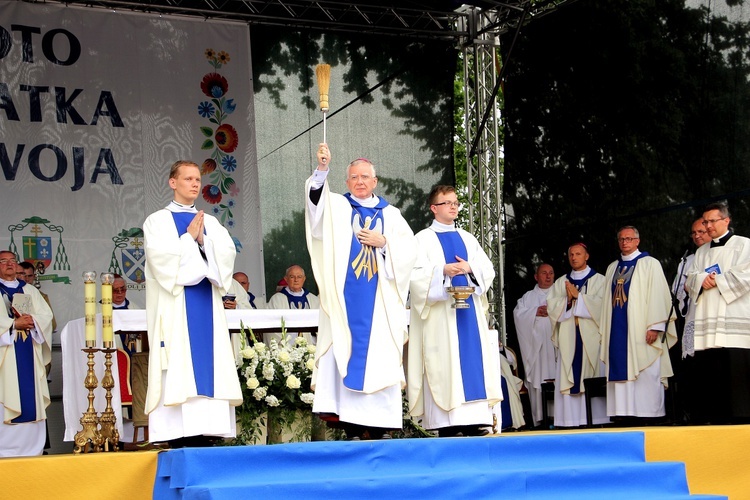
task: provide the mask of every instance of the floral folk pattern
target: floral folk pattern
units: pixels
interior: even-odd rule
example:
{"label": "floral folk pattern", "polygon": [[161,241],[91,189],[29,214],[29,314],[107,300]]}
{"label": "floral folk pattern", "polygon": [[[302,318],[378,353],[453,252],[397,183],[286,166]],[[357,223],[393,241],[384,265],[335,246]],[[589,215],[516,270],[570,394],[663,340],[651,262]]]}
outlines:
{"label": "floral folk pattern", "polygon": [[[225,51],[217,52],[210,48],[205,50],[205,56],[214,70],[204,75],[200,84],[201,92],[210,99],[199,103],[198,112],[201,117],[206,119],[213,125],[201,126],[200,130],[205,139],[201,146],[202,150],[211,151],[209,158],[205,159],[201,166],[201,174],[208,177],[202,189],[202,195],[205,201],[212,205],[212,214],[231,232],[235,225],[233,212],[240,189],[232,175],[238,167],[237,159],[233,154],[239,143],[238,133],[232,125],[224,121],[237,109],[233,99],[228,98],[229,81],[217,71],[230,62],[230,55]],[[237,238],[233,237],[237,249],[241,249],[241,244]]]}

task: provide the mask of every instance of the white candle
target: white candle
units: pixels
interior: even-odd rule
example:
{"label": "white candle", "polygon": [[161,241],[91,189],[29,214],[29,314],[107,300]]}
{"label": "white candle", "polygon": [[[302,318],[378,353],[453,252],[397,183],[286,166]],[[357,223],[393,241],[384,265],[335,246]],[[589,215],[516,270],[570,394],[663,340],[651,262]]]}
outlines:
{"label": "white candle", "polygon": [[114,278],[113,274],[109,273],[101,273],[102,319],[102,339],[105,347],[113,347],[113,327],[112,318],[113,314],[112,295],[112,285]]}
{"label": "white candle", "polygon": [[96,273],[92,271],[83,272],[84,286],[84,305],[85,327],[85,339],[87,347],[91,347],[95,346],[96,340],[96,285],[95,281]]}

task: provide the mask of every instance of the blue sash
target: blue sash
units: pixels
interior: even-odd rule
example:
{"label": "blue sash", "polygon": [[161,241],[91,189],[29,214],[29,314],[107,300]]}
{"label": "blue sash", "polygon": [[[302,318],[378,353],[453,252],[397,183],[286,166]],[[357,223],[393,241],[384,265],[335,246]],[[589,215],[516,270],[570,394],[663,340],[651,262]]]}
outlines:
{"label": "blue sash", "polygon": [[[361,245],[353,233],[351,244],[344,289],[344,295],[348,321],[352,342],[351,353],[347,366],[347,374],[343,380],[345,387],[354,390],[363,390],[367,359],[373,320],[373,314],[379,275],[378,270],[377,249]],[[352,207],[352,224],[360,227],[384,231],[384,219],[381,211],[389,204],[381,197],[378,204],[372,208],[362,207],[347,192],[346,196]]]}
{"label": "blue sash", "polygon": [[[574,383],[570,390],[570,394],[580,394],[583,359],[583,343],[579,325],[577,319],[575,322],[575,349],[572,364],[572,368],[574,379]],[[596,274],[595,270],[590,269],[590,272],[584,277],[580,279],[573,279],[570,273],[567,276],[567,280],[575,286],[579,292],[586,287],[588,279]]]}
{"label": "blue sash", "polygon": [[[486,399],[482,349],[473,296],[470,296],[466,301],[471,307],[466,309],[455,309],[458,336],[459,354],[465,401],[481,400]],[[458,262],[455,257],[458,256],[465,260],[468,259],[465,244],[457,231],[436,233],[443,250],[446,264]],[[464,275],[456,275],[450,280],[453,286],[465,286],[470,285]]]}
{"label": "blue sash", "polygon": [[285,287],[279,292],[287,296],[288,304],[290,309],[310,309],[309,300],[308,302],[307,296],[309,292],[303,289],[303,296],[296,296],[292,294]]}
{"label": "blue sash", "polygon": [[619,260],[611,285],[612,293],[612,312],[608,358],[609,362],[608,381],[628,381],[628,319],[627,314],[629,290],[637,262],[649,253],[643,252],[634,259],[629,261]]}
{"label": "blue sash", "polygon": [[[195,285],[184,287],[185,303],[189,341],[195,381],[198,395],[214,397],[214,355],[213,332],[213,292],[211,282],[205,277],[201,282]],[[192,212],[172,212],[173,219],[180,236],[186,233],[188,226],[195,216]]]}
{"label": "blue sash", "polygon": [[[14,344],[21,409],[21,414],[17,417],[11,420],[12,423],[20,423],[33,422],[37,420],[36,409],[36,396],[34,350],[33,341],[31,335],[28,335],[24,341],[18,333]],[[18,280],[20,285],[16,288],[10,288],[0,282],[0,293],[11,305],[13,295],[17,293],[23,294],[23,287],[26,283],[22,280]],[[15,317],[9,305],[7,308],[9,317]]]}

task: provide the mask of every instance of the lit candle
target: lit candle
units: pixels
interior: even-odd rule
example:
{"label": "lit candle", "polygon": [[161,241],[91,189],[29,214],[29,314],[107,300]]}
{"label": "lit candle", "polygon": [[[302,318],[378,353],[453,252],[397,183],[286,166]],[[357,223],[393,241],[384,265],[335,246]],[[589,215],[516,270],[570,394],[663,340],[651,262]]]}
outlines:
{"label": "lit candle", "polygon": [[113,313],[112,296],[112,284],[114,280],[114,275],[111,273],[101,273],[102,318],[102,337],[104,348],[113,348],[113,326],[112,317]]}
{"label": "lit candle", "polygon": [[96,271],[85,271],[82,276],[84,281],[84,305],[85,327],[85,341],[87,347],[95,347],[96,343]]}

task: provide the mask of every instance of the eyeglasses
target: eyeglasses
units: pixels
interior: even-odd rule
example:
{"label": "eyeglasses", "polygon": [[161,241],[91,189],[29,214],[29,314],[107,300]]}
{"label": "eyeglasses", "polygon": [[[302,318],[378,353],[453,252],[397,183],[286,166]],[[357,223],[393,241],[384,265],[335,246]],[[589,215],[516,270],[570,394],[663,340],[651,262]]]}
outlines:
{"label": "eyeglasses", "polygon": [[13,259],[0,259],[0,265],[4,265],[11,264],[15,265],[18,263],[17,260]]}
{"label": "eyeglasses", "polygon": [[457,201],[443,201],[445,202],[436,203],[432,205],[437,206],[447,205],[451,207],[459,208],[461,207],[461,203]]}
{"label": "eyeglasses", "polygon": [[690,236],[702,235],[706,234],[706,231],[704,230],[697,230],[699,231],[694,231],[690,232]]}
{"label": "eyeglasses", "polygon": [[126,287],[120,287],[116,288],[112,288],[112,292],[115,293],[124,293],[128,290],[127,289]]}
{"label": "eyeglasses", "polygon": [[299,279],[303,279],[306,277],[303,275],[295,275],[291,276],[291,275],[286,278],[291,279],[295,279],[293,280]]}
{"label": "eyeglasses", "polygon": [[623,237],[621,238],[617,238],[617,241],[621,243],[629,243],[635,240],[637,240],[640,238],[636,237]]}
{"label": "eyeglasses", "polygon": [[364,181],[362,182],[367,182],[373,178],[373,176],[367,175],[355,175],[357,174],[349,176],[349,180],[356,183],[360,180]]}
{"label": "eyeglasses", "polygon": [[721,217],[723,218],[711,219],[707,219],[702,221],[702,225],[704,226],[708,226],[709,224],[713,224],[712,225],[719,221],[720,221],[728,218],[726,217]]}

